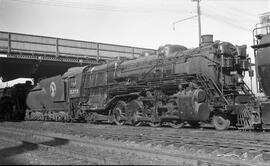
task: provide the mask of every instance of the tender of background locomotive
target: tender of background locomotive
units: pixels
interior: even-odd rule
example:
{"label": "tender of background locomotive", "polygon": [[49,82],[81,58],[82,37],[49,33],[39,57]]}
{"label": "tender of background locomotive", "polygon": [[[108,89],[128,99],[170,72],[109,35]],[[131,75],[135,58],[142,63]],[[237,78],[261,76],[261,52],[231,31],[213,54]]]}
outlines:
{"label": "tender of background locomotive", "polygon": [[166,124],[177,128],[183,126],[186,122],[193,126],[198,126],[200,122],[212,122],[217,130],[227,129],[230,125],[247,128],[260,126],[261,122],[259,107],[254,95],[245,84],[243,80],[245,71],[250,71],[250,60],[247,56],[246,51],[246,46],[234,46],[228,42],[212,41],[212,35],[205,35],[202,39],[202,44],[200,48],[188,49],[184,46],[174,45],[166,45],[160,48],[157,55],[142,56],[136,59],[123,61],[119,60],[98,66],[92,67],[88,66],[71,68],[65,74],[41,80],[38,84],[27,96],[27,104],[30,109],[27,112],[26,119],[53,120],[61,120],[65,121],[76,120],[80,120],[93,122],[104,121],[114,122],[119,125],[126,123],[136,125],[143,123],[147,123],[153,126],[158,126],[162,124]]}
{"label": "tender of background locomotive", "polygon": [[256,79],[257,86],[257,90],[259,90],[259,92],[263,92],[268,99],[261,101],[261,106],[262,120],[264,124],[270,124],[270,23],[269,19],[270,17],[270,13],[265,13],[267,17],[262,17],[261,23],[256,24],[256,28],[253,31],[253,44],[255,44],[251,47],[254,48],[255,63],[256,67],[256,71],[257,81]]}

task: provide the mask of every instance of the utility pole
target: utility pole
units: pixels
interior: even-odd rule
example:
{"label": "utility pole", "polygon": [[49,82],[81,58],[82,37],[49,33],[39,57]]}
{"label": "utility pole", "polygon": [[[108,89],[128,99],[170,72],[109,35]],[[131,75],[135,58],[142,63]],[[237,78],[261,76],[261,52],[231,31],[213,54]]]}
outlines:
{"label": "utility pole", "polygon": [[198,27],[199,41],[199,47],[201,44],[201,23],[200,14],[201,16],[200,9],[200,1],[202,0],[192,0],[193,2],[196,1],[197,3],[197,11],[198,23]]}
{"label": "utility pole", "polygon": [[193,2],[196,1],[197,3],[197,15],[193,16],[183,19],[173,22],[173,30],[175,30],[175,24],[178,24],[176,23],[182,22],[187,20],[192,19],[196,17],[198,17],[198,27],[199,43],[199,48],[201,45],[201,23],[200,14],[201,16],[200,7],[200,1],[202,0],[192,0]]}

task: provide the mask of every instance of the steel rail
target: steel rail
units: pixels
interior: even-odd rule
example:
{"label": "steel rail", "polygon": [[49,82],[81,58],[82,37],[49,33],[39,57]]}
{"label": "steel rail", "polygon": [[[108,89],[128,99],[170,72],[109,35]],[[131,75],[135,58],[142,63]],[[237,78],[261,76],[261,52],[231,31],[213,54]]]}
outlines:
{"label": "steel rail", "polygon": [[[194,156],[189,154],[177,153],[169,153],[165,151],[154,151],[150,149],[146,149],[139,147],[131,147],[124,144],[111,144],[106,141],[99,140],[99,141],[86,138],[79,138],[74,136],[68,135],[63,135],[52,133],[39,132],[27,130],[17,129],[6,128],[0,127],[0,133],[2,133],[1,138],[4,133],[11,133],[15,135],[19,132],[18,136],[23,134],[27,135],[31,135],[34,137],[41,137],[45,139],[49,139],[68,140],[69,144],[79,145],[85,147],[94,147],[92,146],[103,148],[107,148],[114,149],[120,151],[129,151],[133,153],[140,153],[141,155],[152,156],[158,156],[162,158],[167,158],[173,161],[179,161],[179,159],[182,161],[186,160],[191,161],[196,164],[198,161],[202,164],[223,165],[251,165],[251,163],[245,161],[233,160],[226,160],[222,158],[217,159],[212,157],[202,156],[203,157]],[[36,142],[32,140],[26,140],[31,144],[37,145],[42,148],[55,150],[60,153],[67,154],[71,154],[77,158],[81,158],[79,157],[83,155],[83,159],[87,159],[87,154],[70,152],[64,150],[62,146],[60,150],[58,149],[60,148]],[[262,163],[259,165],[267,165]],[[88,159],[91,160],[92,158]]]}

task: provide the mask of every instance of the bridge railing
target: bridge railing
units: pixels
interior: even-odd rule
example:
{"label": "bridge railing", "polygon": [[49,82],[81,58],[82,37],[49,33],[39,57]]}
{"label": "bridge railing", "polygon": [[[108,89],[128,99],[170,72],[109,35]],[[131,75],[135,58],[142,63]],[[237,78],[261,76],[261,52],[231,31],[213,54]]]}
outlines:
{"label": "bridge railing", "polygon": [[45,56],[50,56],[54,59],[59,57],[64,58],[71,58],[94,59],[101,59],[103,60],[112,59],[116,57],[121,57],[132,58],[137,57],[146,52],[154,54],[157,50],[151,49],[143,48],[127,46],[111,44],[83,41],[58,38],[43,36],[6,32],[0,31],[0,52],[9,54],[7,55],[14,54],[26,54],[34,56],[42,55]]}

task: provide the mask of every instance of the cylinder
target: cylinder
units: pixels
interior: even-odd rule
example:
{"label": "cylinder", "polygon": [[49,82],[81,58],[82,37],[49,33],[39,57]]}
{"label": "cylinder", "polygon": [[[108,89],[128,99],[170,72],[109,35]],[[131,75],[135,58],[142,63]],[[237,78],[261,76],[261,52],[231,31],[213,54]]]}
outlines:
{"label": "cylinder", "polygon": [[197,114],[197,117],[198,121],[204,121],[208,120],[208,119],[210,115],[210,110],[208,106],[208,104],[204,103],[196,103],[195,106],[195,110]]}
{"label": "cylinder", "polygon": [[209,119],[210,111],[210,110],[207,103],[205,103],[206,97],[206,92],[201,89],[197,89],[193,91],[189,91],[185,93],[180,94],[178,98],[179,102],[178,101],[178,106],[180,114],[180,119],[184,121],[205,121]]}

